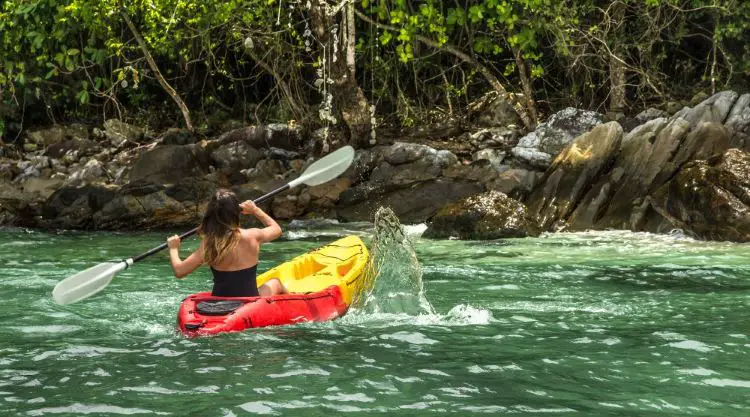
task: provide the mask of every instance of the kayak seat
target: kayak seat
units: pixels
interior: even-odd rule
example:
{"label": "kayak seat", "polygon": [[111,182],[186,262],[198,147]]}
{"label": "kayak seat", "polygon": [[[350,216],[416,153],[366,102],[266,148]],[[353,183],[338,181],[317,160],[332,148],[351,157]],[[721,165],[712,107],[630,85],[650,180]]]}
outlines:
{"label": "kayak seat", "polygon": [[212,316],[225,315],[232,313],[243,305],[244,305],[244,301],[236,300],[208,300],[197,303],[196,310],[200,314]]}

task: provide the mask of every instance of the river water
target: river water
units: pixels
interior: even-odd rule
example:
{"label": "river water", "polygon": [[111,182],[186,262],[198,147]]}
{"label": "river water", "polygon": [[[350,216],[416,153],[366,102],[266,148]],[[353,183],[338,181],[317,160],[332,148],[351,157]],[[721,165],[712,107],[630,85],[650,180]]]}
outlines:
{"label": "river water", "polygon": [[[421,240],[419,226],[407,227],[417,255],[410,262],[408,250],[383,261],[384,274],[378,277],[368,302],[337,321],[257,330],[208,338],[185,339],[173,331],[178,304],[188,294],[209,288],[209,272],[203,268],[182,281],[173,278],[164,252],[120,273],[103,293],[74,305],[57,306],[49,295],[57,281],[100,262],[135,255],[161,242],[165,234],[47,233],[15,229],[0,231],[0,289],[4,295],[0,310],[0,415],[155,415],[194,416],[382,414],[412,416],[442,414],[539,415],[554,413],[593,416],[749,416],[750,404],[750,245],[699,242],[679,235],[657,235],[614,232],[551,234],[536,238],[483,242]],[[307,225],[288,227],[282,239],[264,247],[260,270],[354,232],[373,243],[372,225]],[[412,300],[394,302],[406,276],[413,288],[425,290]],[[189,240],[183,247],[194,248],[197,242]]]}

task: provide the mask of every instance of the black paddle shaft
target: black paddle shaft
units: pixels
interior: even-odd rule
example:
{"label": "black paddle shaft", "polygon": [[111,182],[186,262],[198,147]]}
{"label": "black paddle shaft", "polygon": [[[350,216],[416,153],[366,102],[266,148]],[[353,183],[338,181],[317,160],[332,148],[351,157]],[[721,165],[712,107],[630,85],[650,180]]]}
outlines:
{"label": "black paddle shaft", "polygon": [[[276,189],[260,197],[253,202],[257,205],[260,204],[282,192],[283,192],[291,188],[288,183],[283,186]],[[133,263],[134,263],[146,258],[166,248],[168,246],[167,242],[153,248],[148,251],[141,254],[131,259]],[[179,236],[181,240],[188,238],[195,234],[198,230],[197,226],[196,228],[184,233]]]}

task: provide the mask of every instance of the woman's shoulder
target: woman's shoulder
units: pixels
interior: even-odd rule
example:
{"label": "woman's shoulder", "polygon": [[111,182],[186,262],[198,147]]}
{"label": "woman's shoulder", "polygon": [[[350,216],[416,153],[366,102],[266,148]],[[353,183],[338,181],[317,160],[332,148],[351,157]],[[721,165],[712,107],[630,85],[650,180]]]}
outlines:
{"label": "woman's shoulder", "polygon": [[256,239],[257,237],[257,233],[258,229],[254,228],[250,228],[244,229],[246,228],[240,228],[240,235],[242,239]]}

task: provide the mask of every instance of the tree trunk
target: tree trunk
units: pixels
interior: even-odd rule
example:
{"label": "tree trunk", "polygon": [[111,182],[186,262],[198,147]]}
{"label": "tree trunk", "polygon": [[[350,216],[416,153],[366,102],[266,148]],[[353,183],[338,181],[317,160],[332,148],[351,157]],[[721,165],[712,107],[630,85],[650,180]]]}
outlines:
{"label": "tree trunk", "polygon": [[524,93],[526,104],[526,109],[531,120],[534,126],[538,123],[536,105],[533,96],[533,91],[530,77],[529,76],[525,61],[519,49],[514,48],[513,52],[514,54],[516,65],[518,69],[521,82]]}
{"label": "tree trunk", "polygon": [[609,102],[609,110],[616,113],[623,112],[626,106],[626,98],[625,94],[626,82],[626,67],[623,61],[624,57],[622,45],[619,39],[625,27],[625,15],[626,9],[625,4],[619,2],[612,5],[612,15],[610,18],[615,29],[613,39],[614,44],[609,57],[610,87]]}
{"label": "tree trunk", "polygon": [[177,93],[166,80],[161,73],[155,61],[150,53],[146,44],[139,32],[125,11],[122,9],[121,14],[126,23],[136,40],[142,52],[155,76],[162,87],[172,98],[180,109],[183,115],[187,130],[194,131],[191,120],[188,108],[184,102]]}
{"label": "tree trunk", "polygon": [[335,50],[332,44],[332,30],[336,22],[336,12],[329,15],[326,0],[313,0],[310,9],[311,25],[316,38],[322,45],[330,45],[332,59],[328,60],[327,65],[330,69],[329,77],[334,82],[330,86],[330,91],[333,98],[334,111],[343,122],[348,131],[349,143],[355,147],[368,147],[371,129],[369,104],[362,90],[357,84],[355,69],[355,50],[354,5],[350,2],[344,6],[340,21],[340,35],[339,44]]}

